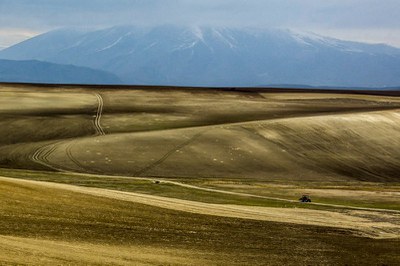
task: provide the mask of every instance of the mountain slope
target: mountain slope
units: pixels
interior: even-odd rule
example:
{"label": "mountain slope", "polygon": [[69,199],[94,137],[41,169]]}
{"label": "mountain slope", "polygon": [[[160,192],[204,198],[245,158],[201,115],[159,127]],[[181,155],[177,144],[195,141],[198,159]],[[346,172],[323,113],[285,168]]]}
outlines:
{"label": "mountain slope", "polygon": [[113,84],[121,82],[118,77],[104,71],[96,70],[84,67],[80,67],[69,65],[65,65],[43,62],[34,60],[26,61],[0,60],[0,82],[18,82],[41,83],[85,84]]}
{"label": "mountain slope", "polygon": [[105,70],[117,74],[125,83],[159,85],[240,86],[256,86],[262,84],[304,84],[308,85],[374,87],[397,86],[400,82],[400,50],[386,45],[374,45],[352,42],[342,41],[309,33],[300,33],[287,30],[269,30],[163,26],[151,28],[141,28],[129,26],[122,26],[90,32],[81,32],[68,29],[50,32],[31,39],[0,52],[0,58],[21,60],[34,59],[64,64],[72,64]]}

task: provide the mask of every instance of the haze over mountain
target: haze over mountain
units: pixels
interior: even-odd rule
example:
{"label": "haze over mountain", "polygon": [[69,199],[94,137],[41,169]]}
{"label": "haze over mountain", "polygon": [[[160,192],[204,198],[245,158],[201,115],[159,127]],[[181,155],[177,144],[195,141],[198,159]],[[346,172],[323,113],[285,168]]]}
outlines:
{"label": "haze over mountain", "polygon": [[400,85],[400,49],[381,44],[375,45],[338,40],[309,33],[302,33],[289,30],[273,29],[243,29],[216,27],[184,27],[168,25],[149,28],[129,26],[121,26],[88,32],[70,29],[65,29],[49,32],[0,51],[0,58],[16,60],[39,60],[62,64],[70,64],[98,69],[114,73],[126,84],[205,86],[255,86],[271,84],[301,84],[315,86],[370,87],[392,87]]}
{"label": "haze over mountain", "polygon": [[4,60],[0,60],[0,82],[48,83],[63,84],[113,84],[122,82],[114,75],[100,70],[96,70],[84,67],[80,67],[69,65],[63,65],[33,60],[25,61]]}

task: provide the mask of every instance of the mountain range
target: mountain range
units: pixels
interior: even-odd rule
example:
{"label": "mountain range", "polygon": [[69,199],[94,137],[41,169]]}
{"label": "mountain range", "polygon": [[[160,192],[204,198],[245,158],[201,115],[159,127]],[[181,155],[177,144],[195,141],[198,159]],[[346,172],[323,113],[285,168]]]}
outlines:
{"label": "mountain range", "polygon": [[185,27],[165,25],[151,28],[128,26],[119,26],[106,29],[90,31],[82,31],[71,29],[62,29],[46,33],[0,51],[0,58],[12,60],[38,60],[52,63],[72,65],[100,70],[116,75],[124,84],[197,86],[255,86],[277,84],[303,84],[311,86],[366,87],[394,87],[400,85],[400,49],[382,44],[369,44],[339,40],[314,34],[280,29],[243,29],[220,27]]}
{"label": "mountain range", "polygon": [[43,62],[35,60],[15,61],[17,60],[4,60],[0,59],[0,82],[33,83],[73,84],[116,84],[121,83],[121,80],[113,74],[104,71],[70,65],[66,65]]}

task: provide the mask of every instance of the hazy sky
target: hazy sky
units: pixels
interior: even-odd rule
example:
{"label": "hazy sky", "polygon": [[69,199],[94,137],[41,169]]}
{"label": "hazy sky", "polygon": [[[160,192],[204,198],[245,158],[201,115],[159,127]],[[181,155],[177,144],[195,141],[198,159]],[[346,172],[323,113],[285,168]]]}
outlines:
{"label": "hazy sky", "polygon": [[338,38],[380,43],[386,43],[400,47],[400,0],[0,0],[0,49],[41,33],[61,27],[75,27],[100,28],[124,24],[149,25],[156,25],[168,23],[184,25],[203,25],[269,27],[278,27],[309,31]]}

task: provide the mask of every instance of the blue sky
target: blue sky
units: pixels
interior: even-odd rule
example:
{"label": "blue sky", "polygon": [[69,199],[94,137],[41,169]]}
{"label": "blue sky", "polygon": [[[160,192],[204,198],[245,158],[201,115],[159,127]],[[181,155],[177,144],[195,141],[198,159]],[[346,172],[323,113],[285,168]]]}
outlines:
{"label": "blue sky", "polygon": [[242,27],[246,26],[255,27],[277,27],[311,31],[321,34],[344,39],[378,43],[386,43],[400,47],[400,0],[394,0],[228,0],[0,0],[0,48],[11,45],[33,36],[56,28],[67,27],[102,28],[117,25],[127,24],[144,25],[156,25],[168,23],[183,25],[212,25]]}

